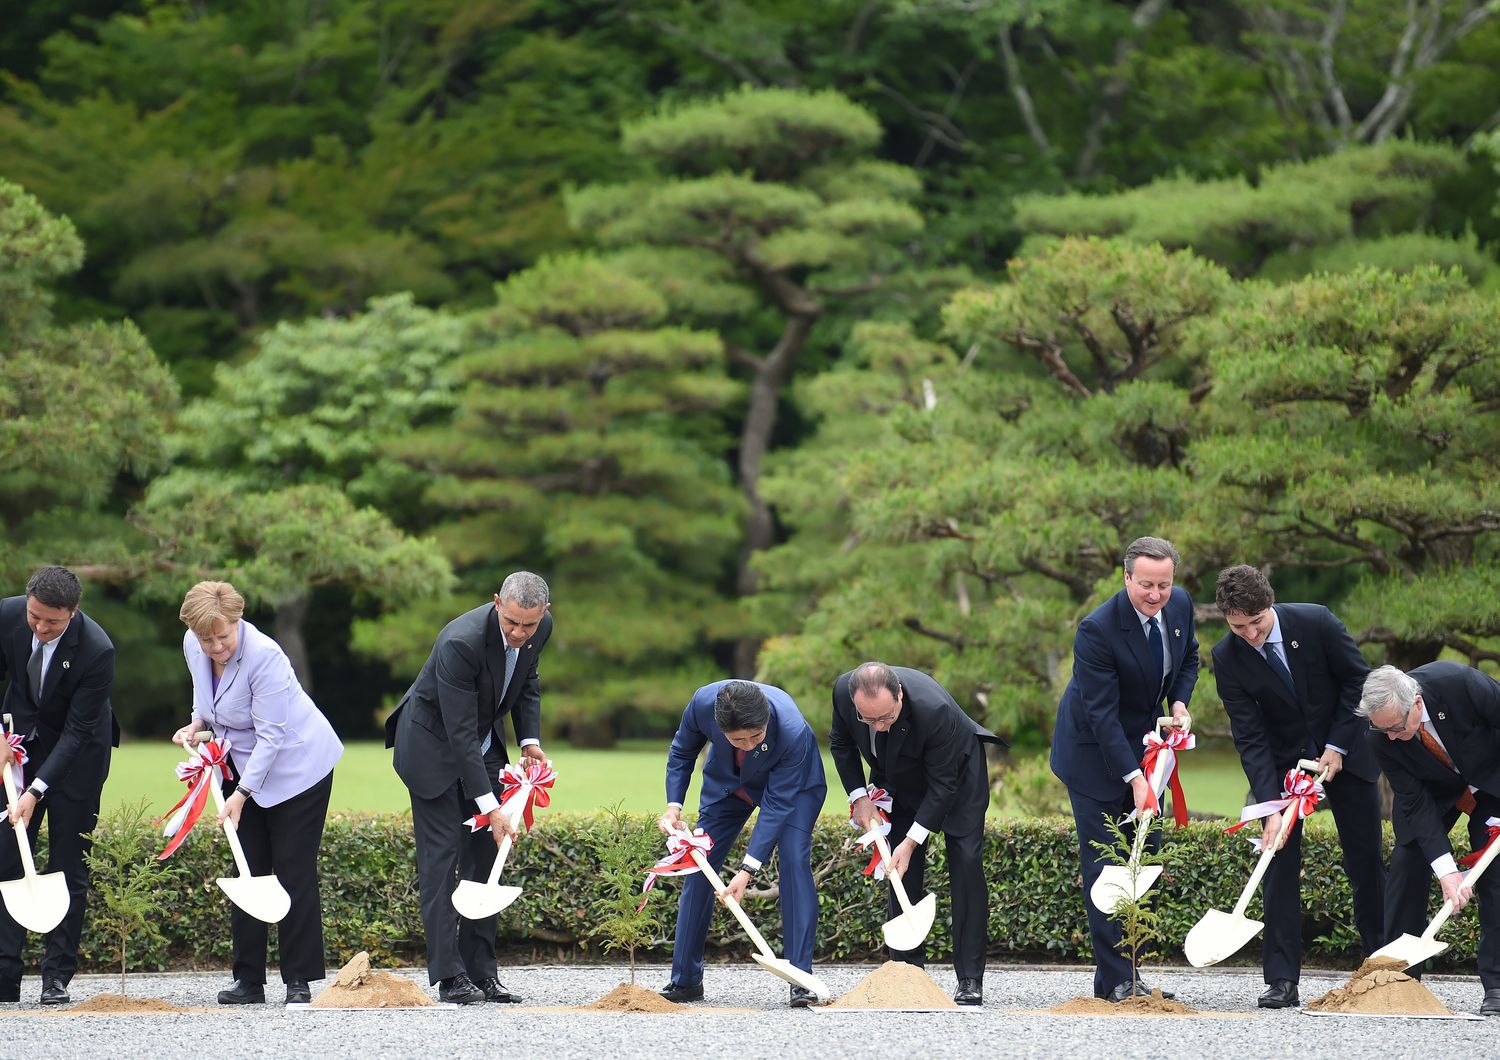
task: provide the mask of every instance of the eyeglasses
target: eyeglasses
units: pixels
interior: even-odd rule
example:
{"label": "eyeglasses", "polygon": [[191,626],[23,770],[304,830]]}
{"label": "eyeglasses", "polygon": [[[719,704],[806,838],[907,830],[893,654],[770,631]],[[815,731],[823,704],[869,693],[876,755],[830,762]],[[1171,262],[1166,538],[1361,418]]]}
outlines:
{"label": "eyeglasses", "polygon": [[1383,734],[1392,734],[1404,731],[1407,725],[1415,703],[1412,708],[1408,708],[1403,714],[1401,720],[1398,724],[1391,726],[1379,726],[1372,724],[1369,727],[1371,732]]}
{"label": "eyeglasses", "polygon": [[899,707],[898,709],[877,718],[868,718],[860,714],[856,710],[856,716],[860,722],[868,726],[874,726],[893,722],[899,714]]}

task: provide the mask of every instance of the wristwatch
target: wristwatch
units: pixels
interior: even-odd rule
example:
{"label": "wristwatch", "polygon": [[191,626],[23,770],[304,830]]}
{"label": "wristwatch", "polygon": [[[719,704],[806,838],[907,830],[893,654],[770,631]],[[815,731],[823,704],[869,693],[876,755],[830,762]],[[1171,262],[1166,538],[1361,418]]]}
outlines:
{"label": "wristwatch", "polygon": [[752,867],[748,862],[742,861],[740,867],[740,871],[742,871],[753,878],[758,870],[759,867]]}
{"label": "wristwatch", "polygon": [[26,788],[26,793],[32,795],[35,800],[39,802],[43,799],[46,793],[44,789],[39,788],[33,783]]}

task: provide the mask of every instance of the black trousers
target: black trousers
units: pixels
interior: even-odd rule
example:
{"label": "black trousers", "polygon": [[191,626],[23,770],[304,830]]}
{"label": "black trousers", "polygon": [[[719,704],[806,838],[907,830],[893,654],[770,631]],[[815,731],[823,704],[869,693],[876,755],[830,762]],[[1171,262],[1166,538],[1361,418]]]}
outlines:
{"label": "black trousers", "polygon": [[[315,981],[326,977],[320,886],[317,864],[333,783],[333,772],[305,791],[272,807],[265,808],[248,799],[241,812],[238,833],[252,875],[274,874],[290,894],[291,904],[287,916],[277,925],[282,982]],[[266,980],[268,925],[231,904],[232,977],[243,983],[263,984]],[[233,791],[233,782],[225,782],[226,795]]]}
{"label": "black trousers", "polygon": [[[1386,927],[1387,942],[1404,933],[1421,936],[1430,919],[1428,900],[1434,879],[1431,865],[1415,842],[1403,842],[1398,841],[1393,849],[1387,884]],[[1475,886],[1475,899],[1478,905],[1480,936],[1477,965],[1484,990],[1500,988],[1500,875],[1492,864]],[[1482,820],[1469,817],[1467,828],[1472,850],[1481,849],[1488,838],[1488,829]],[[1444,816],[1445,833],[1451,829],[1460,812],[1451,808]],[[1408,974],[1419,976],[1425,967],[1425,962],[1408,970]]]}
{"label": "black trousers", "polygon": [[[1120,952],[1121,928],[1093,905],[1088,894],[1107,862],[1093,845],[1094,841],[1109,844],[1114,842],[1105,825],[1105,818],[1121,819],[1132,811],[1135,805],[1127,785],[1118,800],[1108,801],[1097,800],[1073,788],[1068,789],[1079,842],[1083,897],[1095,960],[1094,997],[1107,997],[1115,987],[1132,980],[1130,960]],[[1148,847],[1154,851],[1160,848],[1160,832],[1156,831],[1148,841]],[[1134,825],[1125,827],[1126,840],[1133,841]]]}
{"label": "black trousers", "polygon": [[[85,916],[90,874],[85,858],[92,845],[90,836],[97,823],[101,790],[108,772],[109,750],[106,746],[97,785],[83,799],[64,791],[61,785],[51,787],[34,812],[27,830],[34,850],[44,818],[48,826],[49,850],[46,867],[38,866],[38,872],[62,871],[71,897],[69,909],[60,923],[46,935],[41,970],[43,982],[56,979],[68,984],[78,968],[78,946]],[[0,989],[17,988],[24,972],[21,957],[26,932],[0,904]],[[23,875],[19,851],[7,819],[0,824],[8,834],[0,838],[0,879],[18,879]],[[25,776],[35,776],[35,769],[28,765]]]}
{"label": "black trousers", "polygon": [[[1383,861],[1381,822],[1377,784],[1343,772],[1326,786],[1328,807],[1334,818],[1342,852],[1341,861],[1352,890],[1354,916],[1366,957],[1384,944],[1385,872]],[[1302,946],[1302,909],[1300,897],[1302,821],[1297,821],[1286,845],[1272,859],[1263,878],[1264,919],[1263,976],[1267,985],[1278,980],[1299,981]]]}
{"label": "black trousers", "polygon": [[471,833],[465,821],[478,811],[473,800],[462,796],[457,783],[433,800],[411,795],[421,908],[428,959],[429,982],[434,984],[462,973],[474,981],[497,976],[495,941],[498,915],[476,921],[460,917],[450,899],[459,879],[485,881],[498,851],[493,834],[487,830]]}
{"label": "black trousers", "polygon": [[[916,845],[903,878],[909,899],[914,903],[923,898],[927,846],[940,834],[945,838],[951,892],[955,974],[959,978],[983,979],[987,945],[988,897],[983,861],[983,824],[978,828],[964,834],[934,833],[922,844]],[[890,840],[892,847],[904,839],[914,820],[916,804],[905,805],[893,799]],[[891,959],[921,966],[925,964],[924,948],[908,951],[889,950]],[[895,879],[888,876],[887,919],[893,918],[903,912],[894,891]]]}

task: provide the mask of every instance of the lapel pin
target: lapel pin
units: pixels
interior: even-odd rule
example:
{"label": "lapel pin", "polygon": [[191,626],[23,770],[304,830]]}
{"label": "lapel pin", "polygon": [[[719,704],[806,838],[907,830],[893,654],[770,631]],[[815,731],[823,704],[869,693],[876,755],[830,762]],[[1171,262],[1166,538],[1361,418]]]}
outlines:
{"label": "lapel pin", "polygon": [[759,750],[763,752],[768,750],[768,744],[763,743]]}
{"label": "lapel pin", "polygon": [[1299,648],[1299,645],[1297,641],[1294,640],[1290,642],[1292,648],[1295,649]]}
{"label": "lapel pin", "polygon": [[63,660],[61,664],[64,670],[69,669],[70,665],[70,660]]}
{"label": "lapel pin", "polygon": [[1174,628],[1173,633],[1174,637],[1180,637],[1180,628]]}
{"label": "lapel pin", "polygon": [[1446,720],[1446,715],[1442,712],[1438,712],[1437,717],[1440,720]]}

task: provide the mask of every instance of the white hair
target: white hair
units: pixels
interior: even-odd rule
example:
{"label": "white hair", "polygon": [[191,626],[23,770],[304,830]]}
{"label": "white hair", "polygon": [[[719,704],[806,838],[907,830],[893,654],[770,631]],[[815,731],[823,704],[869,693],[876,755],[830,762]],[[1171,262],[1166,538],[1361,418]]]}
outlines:
{"label": "white hair", "polygon": [[1367,676],[1356,713],[1360,717],[1369,718],[1375,713],[1392,707],[1406,714],[1410,712],[1420,691],[1420,687],[1417,681],[1395,666],[1385,665],[1374,670]]}

